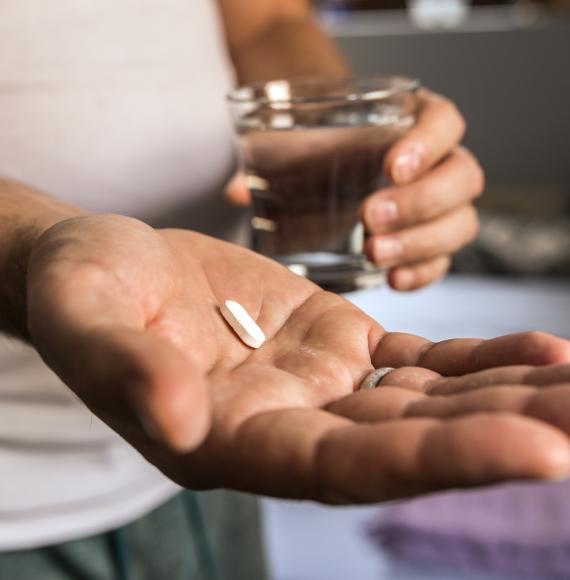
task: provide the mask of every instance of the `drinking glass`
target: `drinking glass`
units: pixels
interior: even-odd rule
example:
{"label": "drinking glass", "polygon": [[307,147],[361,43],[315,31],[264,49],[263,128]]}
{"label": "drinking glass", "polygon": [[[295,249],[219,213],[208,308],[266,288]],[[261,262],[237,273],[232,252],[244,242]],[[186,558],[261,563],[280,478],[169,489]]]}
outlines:
{"label": "drinking glass", "polygon": [[359,214],[362,200],[383,185],[383,160],[390,147],[415,123],[419,81],[402,77],[331,79],[314,77],[256,83],[234,89],[228,96],[237,135],[240,160],[252,198],[252,243],[253,249],[280,262],[296,273],[305,276],[324,288],[338,293],[377,286],[384,282],[386,273],[368,260],[363,251],[366,234]]}

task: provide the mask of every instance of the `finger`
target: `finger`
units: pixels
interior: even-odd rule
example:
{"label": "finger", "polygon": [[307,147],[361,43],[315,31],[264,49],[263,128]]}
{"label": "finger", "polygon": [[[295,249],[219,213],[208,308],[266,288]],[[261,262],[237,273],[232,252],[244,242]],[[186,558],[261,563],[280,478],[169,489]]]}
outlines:
{"label": "finger", "polygon": [[416,179],[449,153],[461,140],[465,131],[465,120],[452,102],[440,96],[423,89],[419,94],[419,102],[418,117],[415,126],[398,141],[387,154],[385,162],[385,173],[394,183],[399,185],[411,182]]}
{"label": "finger", "polygon": [[392,386],[384,386],[381,388],[360,390],[335,401],[326,407],[327,411],[359,423],[374,423],[402,417],[405,413],[407,408],[414,402],[426,398],[424,393],[411,389]]}
{"label": "finger", "polygon": [[474,156],[463,147],[458,147],[444,161],[423,177],[413,183],[398,187],[393,187],[376,192],[366,199],[361,209],[364,223],[370,233],[382,233],[398,230],[408,226],[426,222],[446,214],[472,201],[482,193],[484,185],[484,174]]}
{"label": "finger", "polygon": [[388,273],[388,283],[393,289],[401,291],[409,291],[417,289],[432,283],[444,277],[451,265],[451,258],[448,256],[442,256],[421,262],[415,265],[393,268]]}
{"label": "finger", "polygon": [[[569,433],[570,429],[570,387],[570,364],[542,368],[528,367],[510,367],[482,372],[465,377],[450,379],[442,379],[433,383],[430,379],[432,372],[421,369],[399,369],[390,374],[393,378],[389,385],[372,390],[359,391],[338,400],[327,407],[329,411],[358,422],[376,422],[405,417],[428,417],[447,418],[461,415],[485,412],[498,412],[521,413],[546,421]],[[407,372],[415,374],[420,381],[433,384],[435,388],[418,389],[416,384],[394,386]],[[458,390],[452,391],[447,387],[452,383]],[[496,382],[489,382],[489,376],[494,374]],[[464,389],[459,387],[460,383],[469,387]],[[422,390],[429,391],[429,396],[425,395]],[[499,379],[505,379],[504,385]],[[388,381],[386,376],[383,382]]]}
{"label": "finger", "polygon": [[426,224],[411,227],[396,233],[372,236],[366,242],[366,252],[370,259],[376,264],[387,268],[432,259],[439,256],[453,253],[476,238],[479,228],[478,214],[472,206],[467,206]]}
{"label": "finger", "polygon": [[503,384],[538,386],[548,386],[553,384],[570,382],[570,364],[560,364],[540,367],[526,366],[512,366],[485,370],[462,377],[440,378],[427,379],[422,387],[432,395],[453,395],[473,390],[486,388],[494,385]]}
{"label": "finger", "polygon": [[403,419],[377,425],[357,425],[341,417],[319,410],[291,410],[269,412],[252,417],[237,430],[223,461],[219,462],[215,474],[208,484],[229,485],[247,491],[280,497],[312,499],[330,503],[356,503],[373,502],[451,487],[481,485],[516,478],[554,478],[566,474],[570,468],[570,450],[566,436],[556,429],[536,420],[508,415],[481,415],[442,422],[434,419]]}
{"label": "finger", "polygon": [[251,201],[251,194],[247,185],[246,179],[243,173],[237,172],[227,185],[224,192],[225,196],[229,202],[239,206],[248,206]]}
{"label": "finger", "polygon": [[[203,454],[210,455],[209,464],[215,467],[206,481],[195,479],[200,476],[199,471],[187,475],[190,481],[184,480],[180,484],[202,487],[229,487],[258,494],[280,497],[303,499],[318,498],[320,493],[315,471],[315,454],[321,439],[328,433],[351,424],[347,419],[316,409],[288,409],[265,412],[255,415],[245,421],[231,433],[227,433],[225,424],[216,425],[211,440],[206,442],[206,448],[197,452],[198,459]],[[218,453],[220,460],[212,462],[210,458]]]}
{"label": "finger", "polygon": [[540,390],[535,387],[516,386],[512,385],[491,387],[448,397],[425,397],[410,402],[404,412],[405,416],[416,417],[431,417],[448,418],[477,413],[500,412],[520,413],[538,419],[556,427],[565,433],[570,435],[570,381]]}
{"label": "finger", "polygon": [[372,355],[372,362],[375,367],[385,367],[420,366],[432,370],[445,376],[461,375],[489,368],[511,365],[543,365],[570,362],[570,341],[541,332],[527,332],[500,337],[488,340],[464,339],[456,339],[434,343],[417,336],[399,333],[388,333],[378,343]]}
{"label": "finger", "polygon": [[[570,380],[570,365],[555,364],[541,367],[523,365],[492,368],[455,377],[443,377],[435,371],[415,366],[396,368],[381,379],[377,386],[382,388],[372,392],[387,390],[400,393],[402,389],[416,391],[420,393],[427,393],[431,396],[448,396],[499,385],[513,385],[546,386]],[[359,393],[368,393],[373,391],[359,391],[350,396],[355,396]],[[403,397],[406,401],[410,398],[416,400],[414,395]]]}
{"label": "finger", "polygon": [[372,502],[450,488],[489,484],[514,479],[541,478],[560,478],[570,471],[570,450],[567,437],[557,429],[533,419],[503,414],[470,416],[452,420],[416,419],[399,420],[377,425],[360,425],[334,430],[320,443],[316,460],[319,467],[319,478],[330,502],[340,503]]}
{"label": "finger", "polygon": [[447,397],[443,396],[425,396],[410,403],[402,412],[403,416],[417,417],[449,418],[469,414],[497,412],[524,413],[527,404],[537,392],[534,387],[515,385],[499,385]]}
{"label": "finger", "polygon": [[557,427],[566,434],[570,434],[570,383],[565,383],[540,390],[535,387],[512,385],[489,387],[482,389],[447,397],[441,396],[437,397],[429,396],[411,401],[402,414],[411,417],[430,417],[447,418],[473,414],[494,412],[523,414],[546,422]]}

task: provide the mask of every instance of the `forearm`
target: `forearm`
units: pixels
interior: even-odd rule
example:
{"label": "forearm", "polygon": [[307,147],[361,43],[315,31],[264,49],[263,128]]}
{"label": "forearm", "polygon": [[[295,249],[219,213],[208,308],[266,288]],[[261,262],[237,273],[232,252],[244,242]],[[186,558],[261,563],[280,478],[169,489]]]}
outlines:
{"label": "forearm", "polygon": [[248,41],[232,48],[231,54],[240,84],[263,80],[311,75],[334,76],[345,76],[349,69],[334,44],[326,35],[312,17],[278,21]]}
{"label": "forearm", "polygon": [[23,338],[28,338],[26,319],[26,278],[29,253],[38,237],[53,224],[81,213],[79,209],[59,202],[26,186],[0,177],[0,332],[8,333]]}

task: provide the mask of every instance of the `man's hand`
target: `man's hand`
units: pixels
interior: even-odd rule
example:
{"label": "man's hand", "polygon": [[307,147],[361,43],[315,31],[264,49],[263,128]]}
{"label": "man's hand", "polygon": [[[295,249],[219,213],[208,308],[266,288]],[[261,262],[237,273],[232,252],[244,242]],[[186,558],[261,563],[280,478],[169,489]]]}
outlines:
{"label": "man's hand", "polygon": [[[400,290],[412,290],[428,284],[443,276],[448,270],[452,254],[474,239],[478,231],[478,217],[473,205],[474,199],[482,193],[484,182],[483,173],[477,161],[469,151],[459,145],[465,130],[465,121],[450,101],[423,89],[419,94],[418,120],[415,126],[390,149],[382,169],[392,185],[371,195],[363,202],[361,214],[370,236],[367,242],[366,251],[372,261],[389,270],[388,282],[394,288]],[[243,205],[249,203],[250,195],[243,178],[238,176],[230,182],[226,192],[231,202]]]}
{"label": "man's hand", "polygon": [[444,275],[449,268],[451,255],[475,238],[479,228],[477,212],[473,206],[473,200],[483,192],[484,174],[474,156],[459,144],[465,132],[465,121],[452,102],[424,89],[419,95],[419,107],[417,123],[391,150],[386,157],[384,171],[394,185],[371,195],[364,203],[362,213],[365,224],[372,235],[366,248],[373,262],[390,269],[389,282],[394,289],[411,290],[428,284]]}
{"label": "man's hand", "polygon": [[[117,216],[92,216],[65,220],[46,231],[34,245],[28,269],[28,324],[33,343],[48,363],[92,410],[176,482],[194,488],[227,487],[284,497],[308,498],[326,502],[369,502],[451,487],[483,484],[513,478],[557,478],[570,472],[569,414],[564,412],[570,386],[570,366],[483,370],[500,365],[539,365],[570,361],[569,342],[542,334],[524,334],[488,341],[460,340],[434,344],[415,336],[389,333],[345,299],[326,292],[275,263],[246,250],[204,236],[180,230],[157,231],[136,220]],[[219,304],[229,298],[239,301],[255,317],[268,339],[258,351],[246,347],[220,317]],[[355,391],[364,376],[377,366],[406,367],[389,374],[373,392]],[[448,379],[439,376],[476,374]]]}

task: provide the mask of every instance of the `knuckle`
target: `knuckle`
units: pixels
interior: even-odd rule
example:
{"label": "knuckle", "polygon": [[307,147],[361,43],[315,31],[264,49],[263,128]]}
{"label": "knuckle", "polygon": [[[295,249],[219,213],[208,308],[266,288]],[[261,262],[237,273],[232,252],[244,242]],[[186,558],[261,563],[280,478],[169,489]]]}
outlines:
{"label": "knuckle", "polygon": [[454,223],[453,229],[455,233],[452,239],[449,239],[446,244],[447,251],[454,252],[473,242],[476,239],[479,232],[479,218],[477,210],[471,205],[460,210],[449,216],[449,219]]}
{"label": "knuckle", "polygon": [[449,269],[451,262],[450,256],[444,256],[435,259],[424,267],[420,277],[423,285],[434,282],[444,276]]}
{"label": "knuckle", "polygon": [[484,193],[486,179],[484,170],[480,164],[474,159],[473,170],[473,181],[475,192],[476,197],[480,196]]}
{"label": "knuckle", "polygon": [[485,172],[475,156],[466,148],[462,146],[458,146],[452,155],[462,164],[463,171],[467,178],[469,184],[469,188],[474,197],[478,197],[483,193],[485,186]]}
{"label": "knuckle", "polygon": [[440,275],[438,265],[430,261],[429,263],[419,266],[415,270],[415,283],[412,289],[420,288],[429,284],[435,281]]}
{"label": "knuckle", "polygon": [[447,255],[446,256],[442,256],[438,261],[438,267],[439,275],[442,276],[450,269],[452,260],[451,261],[451,256]]}
{"label": "knuckle", "polygon": [[464,136],[467,130],[467,123],[465,118],[456,106],[454,104],[454,111],[456,118],[456,122],[458,127],[458,131],[460,136],[460,140]]}
{"label": "knuckle", "polygon": [[433,187],[428,180],[422,180],[408,188],[408,194],[402,199],[405,199],[405,206],[404,210],[409,222],[417,222],[432,218],[439,214],[439,205],[433,191]]}
{"label": "knuckle", "polygon": [[518,338],[517,347],[518,352],[525,356],[531,353],[535,354],[541,351],[543,346],[547,343],[549,336],[547,333],[540,331],[529,331],[520,334]]}
{"label": "knuckle", "polygon": [[465,229],[466,233],[466,239],[467,243],[473,242],[477,237],[479,233],[480,227],[480,222],[479,215],[475,207],[471,205],[466,208],[466,213],[467,225]]}
{"label": "knuckle", "polygon": [[455,103],[450,100],[446,98],[443,98],[440,103],[441,110],[450,120],[453,124],[457,126],[459,134],[460,133],[462,137],[465,133],[467,126],[465,118]]}
{"label": "knuckle", "polygon": [[463,149],[462,153],[464,156],[470,184],[474,193],[478,196],[483,192],[485,185],[485,174],[482,167],[474,155],[468,149]]}
{"label": "knuckle", "polygon": [[544,332],[540,331],[528,331],[521,334],[521,341],[525,342],[529,347],[533,347],[541,343],[548,338],[548,334]]}

